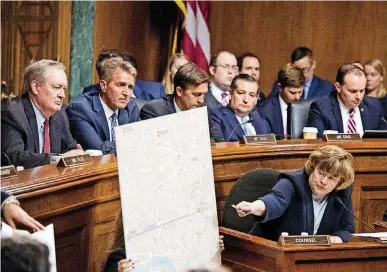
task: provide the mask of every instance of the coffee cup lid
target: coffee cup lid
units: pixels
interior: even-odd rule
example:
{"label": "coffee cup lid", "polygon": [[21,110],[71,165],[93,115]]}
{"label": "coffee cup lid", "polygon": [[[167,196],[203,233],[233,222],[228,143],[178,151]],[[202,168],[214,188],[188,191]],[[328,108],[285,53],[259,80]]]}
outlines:
{"label": "coffee cup lid", "polygon": [[303,130],[303,132],[310,132],[317,133],[318,132],[317,128],[313,127],[304,127]]}

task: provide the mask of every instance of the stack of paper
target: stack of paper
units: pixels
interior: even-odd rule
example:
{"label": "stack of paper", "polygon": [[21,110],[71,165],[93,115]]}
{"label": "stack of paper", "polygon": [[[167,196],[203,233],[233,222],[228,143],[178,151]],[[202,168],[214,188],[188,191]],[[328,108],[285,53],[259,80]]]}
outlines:
{"label": "stack of paper", "polygon": [[370,241],[374,241],[383,243],[387,243],[387,232],[379,232],[375,233],[364,233],[352,234],[353,237],[363,240]]}

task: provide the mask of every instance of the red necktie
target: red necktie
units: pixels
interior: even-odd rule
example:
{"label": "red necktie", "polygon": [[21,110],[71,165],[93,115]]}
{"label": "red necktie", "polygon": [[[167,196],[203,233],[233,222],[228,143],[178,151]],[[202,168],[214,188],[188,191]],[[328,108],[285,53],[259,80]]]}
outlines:
{"label": "red necktie", "polygon": [[43,153],[50,153],[50,143],[49,126],[49,120],[47,119],[45,119],[44,124],[44,140]]}
{"label": "red necktie", "polygon": [[348,126],[348,133],[356,133],[356,124],[354,116],[355,112],[354,108],[353,110],[352,108],[349,112],[350,116],[349,115]]}

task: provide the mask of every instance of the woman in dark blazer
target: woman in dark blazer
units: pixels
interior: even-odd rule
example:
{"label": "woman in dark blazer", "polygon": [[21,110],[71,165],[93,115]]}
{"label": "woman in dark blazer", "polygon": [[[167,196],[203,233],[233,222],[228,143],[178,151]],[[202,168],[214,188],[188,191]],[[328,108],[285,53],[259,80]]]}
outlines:
{"label": "woman in dark blazer", "polygon": [[[333,145],[323,147],[313,152],[306,163],[304,168],[289,174],[283,174],[279,176],[279,181],[268,194],[253,202],[242,202],[235,206],[239,216],[245,216],[249,214],[255,215],[257,221],[251,234],[260,234],[268,239],[277,240],[283,231],[292,235],[299,235],[303,232],[313,235],[331,235],[331,241],[336,243],[347,242],[354,231],[354,217],[344,208],[344,204],[353,214],[353,207],[351,197],[354,174],[352,163],[352,155],[341,148]],[[269,221],[271,225],[270,233],[264,231],[263,224]]]}

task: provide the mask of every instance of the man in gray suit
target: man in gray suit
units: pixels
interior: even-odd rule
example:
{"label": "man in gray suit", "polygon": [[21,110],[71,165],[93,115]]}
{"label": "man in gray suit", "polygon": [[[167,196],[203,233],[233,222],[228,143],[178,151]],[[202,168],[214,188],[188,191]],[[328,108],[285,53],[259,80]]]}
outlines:
{"label": "man in gray suit", "polygon": [[[174,78],[174,93],[163,98],[149,102],[143,106],[140,112],[140,116],[141,120],[144,120],[156,117],[161,116],[205,106],[204,101],[204,97],[208,90],[209,76],[193,63],[187,63],[179,68]],[[224,141],[223,136],[214,129],[209,113],[209,124],[210,136],[217,142]]]}
{"label": "man in gray suit", "polygon": [[14,99],[10,104],[2,108],[1,113],[1,139],[2,157],[8,158],[11,163],[16,166],[22,166],[25,168],[30,168],[50,163],[52,155],[65,152],[62,156],[72,156],[83,154],[83,152],[70,133],[68,120],[66,115],[62,108],[67,88],[67,77],[65,71],[65,67],[62,63],[50,60],[40,60],[27,67],[24,74],[23,94]]}

